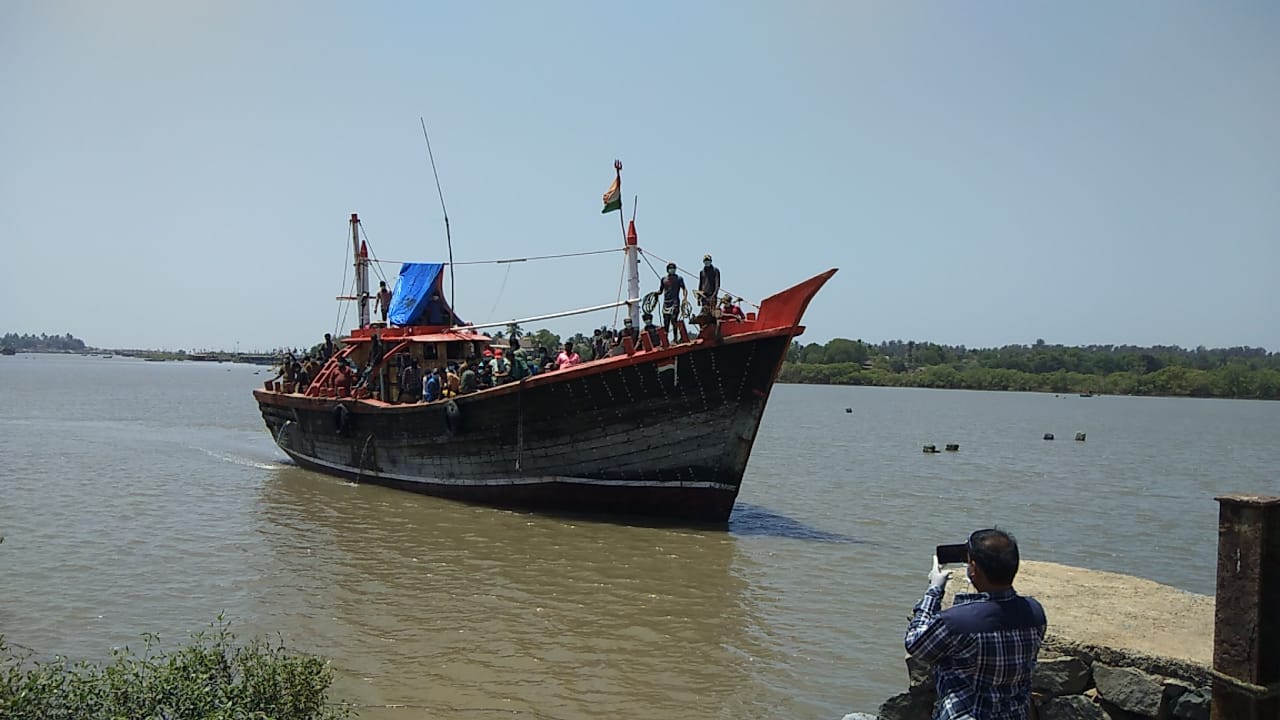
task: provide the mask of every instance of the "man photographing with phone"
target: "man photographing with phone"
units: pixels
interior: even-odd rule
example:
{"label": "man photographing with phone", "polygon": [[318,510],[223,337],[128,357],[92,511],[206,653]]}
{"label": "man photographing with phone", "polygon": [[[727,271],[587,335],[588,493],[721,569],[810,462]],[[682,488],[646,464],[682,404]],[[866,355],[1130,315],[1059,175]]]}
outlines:
{"label": "man photographing with phone", "polygon": [[1045,612],[1036,600],[1018,595],[1012,586],[1020,562],[1016,541],[1009,533],[996,529],[975,530],[966,544],[967,574],[977,592],[956,595],[953,607],[942,611],[941,603],[950,572],[941,569],[936,554],[929,575],[930,586],[916,605],[904,640],[907,653],[935,668],[938,701],[933,714],[934,720],[1025,720],[1029,712],[1031,677],[1046,628]]}

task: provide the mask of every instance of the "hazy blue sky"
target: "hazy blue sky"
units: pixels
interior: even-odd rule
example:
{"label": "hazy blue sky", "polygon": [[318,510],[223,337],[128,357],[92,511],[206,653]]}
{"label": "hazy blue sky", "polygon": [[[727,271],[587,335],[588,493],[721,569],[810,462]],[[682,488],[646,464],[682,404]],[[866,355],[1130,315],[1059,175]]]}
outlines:
{"label": "hazy blue sky", "polygon": [[[417,118],[426,116],[453,227],[456,260],[608,249],[620,245],[618,215],[599,215],[615,157],[623,159],[625,203],[638,195],[641,246],[695,269],[704,251],[714,254],[729,289],[753,301],[832,266],[842,269],[809,309],[805,340],[902,338],[981,346],[1033,342],[1280,346],[1280,2],[859,3],[834,1],[593,3],[91,2],[7,0],[0,4],[0,203],[4,274],[0,331],[71,333],[101,347],[248,348],[309,344],[334,327],[348,254],[347,215],[359,212],[377,255],[390,259],[440,260],[446,256],[444,228]],[[461,316],[477,322],[610,302],[617,298],[622,256],[604,255],[557,263],[459,267],[457,301]],[[545,324],[563,333],[608,322],[612,313]],[[643,290],[656,283],[646,266]]]}

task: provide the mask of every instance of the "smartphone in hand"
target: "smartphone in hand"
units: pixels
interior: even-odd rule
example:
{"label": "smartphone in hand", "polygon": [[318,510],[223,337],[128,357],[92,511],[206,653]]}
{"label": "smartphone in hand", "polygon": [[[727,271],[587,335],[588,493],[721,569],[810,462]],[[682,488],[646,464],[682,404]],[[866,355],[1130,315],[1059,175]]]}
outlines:
{"label": "smartphone in hand", "polygon": [[938,563],[940,567],[948,565],[964,565],[968,563],[968,557],[967,544],[948,544],[936,546],[935,553]]}

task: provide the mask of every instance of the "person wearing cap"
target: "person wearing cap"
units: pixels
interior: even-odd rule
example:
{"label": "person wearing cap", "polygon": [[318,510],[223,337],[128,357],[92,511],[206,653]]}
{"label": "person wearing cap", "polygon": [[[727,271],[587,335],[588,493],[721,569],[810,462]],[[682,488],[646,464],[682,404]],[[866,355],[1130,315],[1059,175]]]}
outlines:
{"label": "person wearing cap", "polygon": [[493,352],[493,357],[490,361],[492,384],[496,386],[504,384],[510,380],[510,362],[506,359],[502,348],[496,348]]}
{"label": "person wearing cap", "polygon": [[385,280],[379,282],[380,287],[376,297],[375,308],[380,311],[382,322],[387,323],[388,312],[392,296],[391,291],[387,288]]}
{"label": "person wearing cap", "polygon": [[663,328],[671,338],[682,305],[687,299],[687,289],[682,277],[678,275],[675,263],[667,263],[667,275],[661,279],[659,291],[662,297],[662,304]]}
{"label": "person wearing cap", "polygon": [[644,323],[642,330],[649,335],[651,343],[656,347],[660,346],[661,342],[658,332],[658,328],[653,322],[653,317],[652,313],[646,312],[642,314],[642,319]]}
{"label": "person wearing cap", "polygon": [[714,315],[713,311],[720,291],[721,283],[720,271],[713,265],[711,254],[703,256],[703,268],[699,274],[699,285],[697,293],[702,309],[702,313]]}
{"label": "person wearing cap", "polygon": [[741,298],[738,298],[736,303],[732,295],[725,294],[721,301],[721,316],[737,321],[741,321],[745,320],[745,315],[740,307]]}
{"label": "person wearing cap", "polygon": [[631,318],[627,317],[623,320],[624,326],[620,332],[618,338],[618,343],[620,347],[625,348],[625,338],[630,337],[634,346],[638,348],[640,342],[639,331],[635,326]]}

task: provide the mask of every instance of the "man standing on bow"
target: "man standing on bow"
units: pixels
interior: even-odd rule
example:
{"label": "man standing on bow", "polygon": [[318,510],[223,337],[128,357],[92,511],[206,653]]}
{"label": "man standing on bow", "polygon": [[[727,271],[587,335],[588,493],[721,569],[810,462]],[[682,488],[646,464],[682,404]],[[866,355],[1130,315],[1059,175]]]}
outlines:
{"label": "man standing on bow", "polygon": [[940,570],[936,555],[929,576],[930,586],[915,607],[905,638],[905,648],[910,655],[935,667],[938,701],[933,714],[934,720],[1025,720],[1029,712],[1032,674],[1046,629],[1045,611],[1035,599],[1018,595],[1011,585],[1019,567],[1019,554],[1015,538],[998,528],[974,531],[967,543],[967,574],[977,593],[956,594],[953,606],[943,611],[940,606],[950,572]]}
{"label": "man standing on bow", "polygon": [[701,313],[714,317],[721,284],[720,271],[713,265],[711,254],[705,254],[703,260],[703,267],[699,275],[699,285],[697,293],[701,307]]}
{"label": "man standing on bow", "polygon": [[682,305],[687,299],[687,290],[683,278],[678,275],[675,263],[667,263],[667,275],[661,279],[659,291],[662,303],[663,327],[666,331],[670,342],[674,343],[676,339],[672,335]]}

